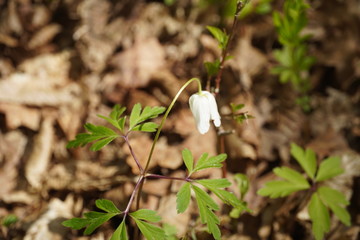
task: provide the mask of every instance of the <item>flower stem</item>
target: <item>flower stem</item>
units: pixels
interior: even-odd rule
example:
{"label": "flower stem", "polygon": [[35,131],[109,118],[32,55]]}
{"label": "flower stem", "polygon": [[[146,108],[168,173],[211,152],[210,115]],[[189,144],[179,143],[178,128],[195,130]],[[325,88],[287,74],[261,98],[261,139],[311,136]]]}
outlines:
{"label": "flower stem", "polygon": [[149,167],[150,162],[153,154],[154,149],[159,137],[161,131],[167,117],[174,105],[176,101],[180,95],[187,86],[194,81],[197,81],[198,85],[198,90],[200,94],[202,90],[202,89],[200,80],[197,78],[193,78],[189,80],[188,80],[180,89],[170,104],[164,115],[156,133],[150,152],[148,158],[146,165],[143,172],[143,175],[144,177]]}

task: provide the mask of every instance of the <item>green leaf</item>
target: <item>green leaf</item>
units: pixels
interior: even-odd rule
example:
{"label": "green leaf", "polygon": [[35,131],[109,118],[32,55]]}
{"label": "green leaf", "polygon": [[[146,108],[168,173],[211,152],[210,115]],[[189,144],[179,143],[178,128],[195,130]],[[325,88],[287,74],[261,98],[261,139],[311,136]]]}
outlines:
{"label": "green leaf", "polygon": [[18,221],[18,217],[17,216],[13,214],[10,214],[8,215],[3,219],[1,224],[6,227],[8,227],[13,224],[17,222]]}
{"label": "green leaf", "polygon": [[194,162],[192,154],[190,150],[186,148],[182,151],[182,157],[184,161],[186,167],[190,176],[191,172],[192,174]]}
{"label": "green leaf", "polygon": [[330,229],[330,218],[329,213],[326,207],[319,197],[317,193],[314,193],[311,198],[308,208],[309,214],[312,221],[312,231],[314,235],[316,240],[320,240],[323,239],[325,233],[327,233]]}
{"label": "green leaf", "polygon": [[243,199],[243,198],[247,192],[249,188],[249,180],[247,176],[244,174],[239,173],[235,174],[234,178],[238,186],[239,190],[241,194],[241,199]]}
{"label": "green leaf", "polygon": [[196,197],[196,198],[200,198],[206,205],[206,206],[212,210],[219,210],[219,207],[215,202],[205,191],[194,185],[191,185],[191,186],[195,193]]}
{"label": "green leaf", "polygon": [[214,203],[216,207],[218,210],[218,207],[214,201],[207,195],[207,193],[202,190],[194,185],[192,185],[194,192],[195,192],[196,200],[198,207],[200,215],[201,222],[204,224],[207,224],[208,230],[213,236],[216,240],[221,238],[221,233],[217,225],[221,222],[219,220],[217,217],[212,211],[214,208]]}
{"label": "green leaf", "polygon": [[220,63],[219,59],[217,59],[213,62],[205,62],[204,65],[207,71],[207,74],[210,76],[215,76],[218,72],[220,68]]}
{"label": "green leaf", "polygon": [[[167,110],[163,107],[152,107],[146,106],[141,113],[141,106],[138,102],[137,104],[135,104],[132,110],[130,117],[130,124],[129,128],[130,130],[134,130],[134,128],[136,125],[141,123],[145,121],[156,117],[160,114]],[[147,129],[148,132],[151,132],[158,127],[157,126],[156,124],[156,128],[154,124],[150,125],[151,124],[146,124],[142,127],[146,129]],[[140,131],[145,131],[144,129]],[[138,129],[137,129],[135,130],[140,130]]]}
{"label": "green leaf", "polygon": [[121,130],[122,129],[123,130],[125,128],[126,116],[123,117],[118,120],[118,124]]}
{"label": "green leaf", "polygon": [[99,150],[110,143],[111,142],[118,137],[117,134],[116,136],[112,136],[104,138],[105,139],[100,140],[93,144],[90,148],[90,150],[94,151],[98,151]]}
{"label": "green leaf", "polygon": [[219,46],[223,51],[226,47],[228,42],[229,36],[221,30],[219,28],[211,26],[208,26],[206,27],[219,43]]}
{"label": "green leaf", "polygon": [[90,223],[90,219],[80,218],[73,218],[62,222],[62,225],[66,227],[69,227],[73,229],[77,230],[81,229],[85,227]]}
{"label": "green leaf", "polygon": [[110,240],[128,240],[128,238],[125,222],[125,218],[118,227],[112,236]]}
{"label": "green leaf", "polygon": [[196,180],[196,182],[202,185],[210,190],[218,188],[225,188],[230,186],[231,185],[230,181],[225,178],[221,178],[223,179],[206,179]]}
{"label": "green leaf", "polygon": [[291,155],[295,158],[311,179],[314,179],[315,174],[316,170],[316,156],[314,152],[310,149],[306,149],[306,151],[305,151],[300,147],[297,145],[293,143],[291,145]]}
{"label": "green leaf", "polygon": [[145,220],[151,222],[157,222],[161,221],[161,218],[158,214],[157,216],[157,212],[152,210],[146,209],[140,209],[136,211],[129,214],[132,217],[141,220]]}
{"label": "green leaf", "polygon": [[120,213],[112,213],[92,212],[88,212],[84,214],[85,218],[75,218],[68,220],[64,221],[62,224],[67,227],[70,227],[77,230],[83,228],[87,225],[87,227],[84,232],[85,236],[90,234],[97,228],[102,224],[107,221],[111,218],[119,214]]}
{"label": "green leaf", "polygon": [[147,123],[143,123],[136,126],[131,130],[136,131],[151,132],[155,132],[157,130],[158,126],[159,125],[153,122],[145,122]]}
{"label": "green leaf", "polygon": [[238,104],[230,103],[231,108],[233,113],[235,113],[239,110],[245,107],[245,104]]}
{"label": "green leaf", "polygon": [[323,181],[341,174],[345,171],[344,170],[341,166],[341,159],[338,157],[329,157],[321,162],[317,175],[315,180],[318,182]]}
{"label": "green leaf", "polygon": [[104,212],[113,213],[121,213],[121,211],[116,207],[112,201],[105,199],[99,199],[95,201],[95,205],[100,209],[106,211]]}
{"label": "green leaf", "polygon": [[95,141],[100,141],[96,143],[89,149],[96,151],[108,144],[119,136],[112,129],[102,126],[98,126],[88,123],[87,122],[84,126],[86,130],[91,133],[81,133],[76,136],[75,140],[70,141],[67,145],[67,148],[71,148],[75,147],[84,146],[89,143]]}
{"label": "green leaf", "polygon": [[334,189],[328,187],[322,186],[317,191],[319,195],[319,196],[326,206],[328,206],[340,220],[342,222],[347,226],[351,226],[351,218],[349,212],[343,207],[341,206],[346,206],[350,204],[342,193]]}
{"label": "green leaf", "polygon": [[167,109],[164,107],[160,107],[154,106],[156,107],[152,107],[146,106],[143,111],[138,120],[138,122],[143,122],[143,121],[157,117],[157,116],[162,113]]}
{"label": "green leaf", "polygon": [[165,223],[164,225],[163,223],[163,228],[166,236],[166,240],[177,240],[176,233],[177,235],[177,230],[176,226]]}
{"label": "green leaf", "polygon": [[256,193],[262,196],[269,196],[270,198],[274,198],[283,197],[287,196],[294,192],[302,190],[309,189],[303,185],[297,185],[292,182],[284,181],[270,181],[264,184],[266,185]]}
{"label": "green leaf", "polygon": [[120,105],[116,104],[113,108],[111,112],[108,117],[101,115],[96,115],[99,117],[104,119],[118,129],[122,132],[124,129],[124,127],[120,125],[119,126],[119,121],[120,117],[126,109],[126,107],[121,107]]}
{"label": "green leaf", "polygon": [[202,155],[198,161],[193,171],[195,172],[198,171],[209,168],[221,168],[222,166],[222,164],[221,164],[227,157],[227,155],[223,153],[216,156],[210,157],[211,158],[207,159],[208,154],[206,153]]}
{"label": "green leaf", "polygon": [[143,221],[136,218],[133,218],[136,224],[140,230],[141,232],[147,240],[164,240],[165,238],[165,234],[164,230],[156,226]]}
{"label": "green leaf", "polygon": [[142,104],[138,103],[134,105],[130,115],[130,124],[129,128],[132,129],[138,122],[139,116],[140,118],[140,114],[142,107],[141,109],[141,105]]}
{"label": "green leaf", "polygon": [[292,183],[296,185],[305,189],[307,189],[311,186],[310,185],[306,179],[298,172],[290,168],[286,167],[278,167],[273,170],[273,171],[276,175],[287,180]]}
{"label": "green leaf", "polygon": [[177,212],[179,213],[183,213],[187,208],[190,202],[191,198],[191,192],[190,183],[187,182],[181,187],[177,194],[177,200],[176,198],[177,206]]}
{"label": "green leaf", "polygon": [[245,204],[237,198],[234,194],[223,189],[221,188],[225,188],[230,186],[232,184],[226,179],[205,179],[201,180],[197,180],[196,182],[202,185],[206,188],[210,190],[212,192],[220,199],[226,204],[227,204],[235,208],[237,208],[251,212],[251,210],[247,208]]}

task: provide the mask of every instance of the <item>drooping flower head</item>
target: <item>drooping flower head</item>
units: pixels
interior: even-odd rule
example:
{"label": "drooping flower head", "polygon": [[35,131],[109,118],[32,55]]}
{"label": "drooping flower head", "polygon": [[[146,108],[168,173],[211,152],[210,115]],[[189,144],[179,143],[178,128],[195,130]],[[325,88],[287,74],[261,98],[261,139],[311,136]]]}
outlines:
{"label": "drooping flower head", "polygon": [[190,108],[192,112],[195,119],[196,125],[198,130],[201,134],[205,134],[209,130],[210,126],[210,120],[213,120],[215,126],[218,127],[221,125],[220,115],[219,114],[216,101],[215,98],[210,92],[206,91],[202,91],[199,93],[194,94],[190,97],[189,102]]}

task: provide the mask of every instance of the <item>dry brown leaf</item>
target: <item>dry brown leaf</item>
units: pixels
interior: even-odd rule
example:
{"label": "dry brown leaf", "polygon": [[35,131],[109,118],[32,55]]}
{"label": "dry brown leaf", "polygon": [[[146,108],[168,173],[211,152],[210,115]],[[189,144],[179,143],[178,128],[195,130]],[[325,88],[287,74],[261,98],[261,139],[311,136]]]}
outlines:
{"label": "dry brown leaf", "polygon": [[263,69],[268,63],[267,57],[259,50],[253,47],[251,43],[252,33],[253,30],[251,28],[247,28],[243,37],[238,39],[238,42],[236,47],[232,54],[235,57],[229,61],[229,65],[234,69],[238,70],[239,74],[239,78],[245,90],[249,90],[252,85],[252,77],[264,70]]}
{"label": "dry brown leaf", "polygon": [[0,182],[5,183],[0,189],[0,199],[9,194],[10,194],[11,190],[16,186],[17,182],[18,173],[18,169],[20,162],[20,160],[24,152],[27,143],[27,139],[21,132],[17,131],[12,131],[3,136],[0,132],[0,161],[1,165],[0,172]]}
{"label": "dry brown leaf", "polygon": [[111,60],[111,64],[118,69],[121,75],[119,78],[119,84],[124,87],[133,88],[142,87],[146,86],[149,82],[153,74],[161,70],[165,65],[165,53],[163,48],[160,44],[156,38],[150,38],[145,40],[137,40],[134,45],[130,48],[114,56]]}
{"label": "dry brown leaf", "polygon": [[45,213],[40,216],[30,227],[27,231],[24,240],[41,240],[46,239],[59,240],[63,239],[66,233],[71,230],[61,225],[61,222],[65,219],[71,218],[71,209],[74,201],[69,201],[69,199],[66,201],[62,201],[56,198],[51,200]]}
{"label": "dry brown leaf", "polygon": [[51,13],[49,9],[44,5],[41,5],[37,4],[32,6],[33,8],[33,16],[31,20],[31,25],[36,29],[42,27],[48,23],[49,23],[51,17]]}
{"label": "dry brown leaf", "polygon": [[[184,236],[187,232],[188,228],[188,224],[190,220],[191,216],[191,211],[188,210],[181,214],[178,214],[175,205],[176,207],[176,200],[177,198],[175,194],[170,194],[172,195],[165,196],[161,198],[158,210],[157,209],[158,214],[162,217],[162,221],[171,225],[175,226],[177,230],[177,236],[180,237]],[[188,209],[191,209],[193,204],[191,203]]]}
{"label": "dry brown leaf", "polygon": [[14,73],[2,81],[0,81],[0,101],[14,103],[42,106],[56,106],[64,104],[74,104],[75,101],[78,101],[81,89],[77,83],[69,83],[69,76],[70,63],[69,61],[70,53],[65,51],[58,54],[45,54],[26,61],[19,66],[18,70],[23,71]]}
{"label": "dry brown leaf", "polygon": [[54,136],[54,129],[53,125],[54,121],[54,117],[50,115],[49,116],[45,115],[41,127],[39,134],[35,138],[32,150],[26,162],[25,167],[25,176],[31,186],[37,189],[41,189],[42,182],[47,172],[48,165],[50,161]]}
{"label": "dry brown leaf", "polygon": [[0,103],[0,112],[4,113],[6,118],[6,124],[7,128],[11,130],[23,126],[33,130],[36,131],[38,130],[40,121],[40,111],[36,109],[32,108],[27,108],[21,105],[15,104]]}
{"label": "dry brown leaf", "polygon": [[[182,165],[182,160],[181,153],[176,146],[168,146],[166,138],[160,137],[156,145],[149,167],[150,169],[156,166],[160,166],[166,168],[175,169]],[[130,139],[130,143],[133,149],[135,154],[139,161],[142,167],[145,167],[148,157],[152,143],[152,141],[147,135],[143,134],[136,137]],[[134,174],[139,174],[139,170],[137,166],[135,161],[131,155],[127,145],[123,145],[123,150],[129,155],[126,159],[127,164],[131,167]]]}
{"label": "dry brown leaf", "polygon": [[49,24],[42,28],[34,34],[27,44],[27,47],[30,49],[34,49],[42,46],[50,42],[61,30],[61,25],[57,24]]}

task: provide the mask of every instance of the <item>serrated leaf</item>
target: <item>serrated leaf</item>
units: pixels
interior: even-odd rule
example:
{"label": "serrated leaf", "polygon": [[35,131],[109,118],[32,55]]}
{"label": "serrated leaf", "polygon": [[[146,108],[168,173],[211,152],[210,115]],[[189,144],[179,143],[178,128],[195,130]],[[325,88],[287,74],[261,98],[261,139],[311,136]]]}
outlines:
{"label": "serrated leaf", "polygon": [[158,214],[157,216],[157,212],[152,210],[146,209],[140,209],[136,211],[129,214],[132,217],[141,220],[145,220],[151,222],[157,222],[161,221],[161,218]]}
{"label": "serrated leaf", "polygon": [[272,170],[278,176],[285,179],[294,184],[305,189],[309,188],[310,186],[310,185],[306,179],[298,172],[290,168],[286,167],[278,167]]}
{"label": "serrated leaf", "polygon": [[134,219],[136,224],[140,230],[141,232],[147,240],[164,240],[165,238],[165,234],[164,230],[156,226],[143,221],[135,218],[132,219]]}
{"label": "serrated leaf", "polygon": [[78,230],[83,228],[90,224],[90,219],[80,218],[73,218],[62,222],[62,225],[66,227],[69,227],[73,229]]}
{"label": "serrated leaf", "polygon": [[85,230],[84,233],[86,235],[90,235],[94,230],[114,216],[118,214],[116,213],[103,213],[102,216],[98,216],[97,218],[92,218],[89,225],[88,226]]}
{"label": "serrated leaf", "polygon": [[123,130],[125,128],[126,116],[123,117],[118,120],[118,124],[121,130],[122,129]]}
{"label": "serrated leaf", "polygon": [[196,198],[200,198],[206,205],[208,207],[212,210],[219,210],[219,207],[215,202],[205,191],[198,187],[194,185],[191,185],[191,186],[195,193],[196,197]]}
{"label": "serrated leaf", "polygon": [[70,227],[77,230],[83,228],[87,226],[84,232],[85,236],[90,234],[97,228],[102,224],[107,221],[111,218],[119,214],[117,213],[107,213],[97,212],[91,211],[93,212],[88,212],[84,214],[85,218],[75,218],[68,220],[64,221],[62,224],[67,227]]}
{"label": "serrated leaf", "polygon": [[141,105],[142,104],[138,103],[134,105],[130,115],[130,124],[129,128],[132,129],[138,122],[139,116],[140,118],[140,114],[142,107],[141,109]]}
{"label": "serrated leaf", "polygon": [[153,122],[145,122],[147,123],[143,123],[136,126],[132,129],[132,131],[136,131],[151,132],[155,132],[157,130],[158,126],[159,125]]}
{"label": "serrated leaf", "polygon": [[317,191],[319,195],[319,196],[326,206],[328,206],[334,213],[345,225],[350,226],[351,224],[351,218],[349,212],[343,207],[341,206],[346,206],[350,204],[349,202],[342,193],[334,189],[328,187],[322,186]]}
{"label": "serrated leaf", "polygon": [[111,119],[118,120],[122,114],[123,114],[126,109],[126,107],[123,107],[118,104],[116,104],[113,108],[109,116]]}
{"label": "serrated leaf", "polygon": [[341,166],[341,159],[338,157],[330,157],[328,158],[323,160],[320,165],[319,168],[317,175],[315,180],[318,182],[323,181],[341,174],[345,171],[344,170]]}
{"label": "serrated leaf", "polygon": [[91,149],[96,151],[100,149],[104,146],[106,145],[119,136],[113,130],[103,126],[98,126],[88,123],[87,122],[84,126],[86,130],[91,133],[81,133],[76,136],[75,140],[70,141],[67,145],[67,149],[68,148],[83,146],[91,142],[99,140],[100,142],[95,144],[91,148]]}
{"label": "serrated leaf", "polygon": [[104,212],[113,213],[121,213],[121,212],[115,205],[112,201],[105,199],[99,199],[95,201],[95,205],[100,209],[106,211]]}
{"label": "serrated leaf", "polygon": [[178,213],[182,213],[187,209],[191,199],[191,184],[187,182],[180,188],[177,194],[177,200],[176,198],[177,207],[177,211]]}
{"label": "serrated leaf", "polygon": [[295,185],[294,183],[286,181],[270,181],[266,183],[264,187],[257,191],[257,195],[258,194],[262,196],[269,196],[270,198],[274,198],[283,197],[287,196],[294,192],[307,189],[309,187],[306,187],[302,185]]}
{"label": "serrated leaf", "polygon": [[291,145],[291,154],[297,161],[305,171],[310,178],[313,179],[314,179],[315,174],[316,170],[316,156],[314,152],[310,149],[306,149],[306,151],[305,151],[300,147],[297,145],[293,143]]}
{"label": "serrated leaf", "polygon": [[202,185],[210,190],[218,188],[225,188],[230,186],[231,185],[230,181],[225,178],[221,178],[223,179],[206,179],[196,180],[196,182]]}
{"label": "serrated leaf", "polygon": [[144,121],[150,119],[157,117],[158,115],[163,113],[166,109],[165,107],[157,107],[159,106],[152,107],[146,106],[148,107],[145,107],[138,120],[139,123]]}
{"label": "serrated leaf", "polygon": [[90,150],[94,151],[98,151],[99,150],[110,143],[111,142],[119,136],[116,136],[118,135],[114,136],[107,137],[94,143],[90,148]]}
{"label": "serrated leaf", "polygon": [[125,218],[118,227],[112,236],[110,240],[128,240],[128,238],[125,222]]}
{"label": "serrated leaf", "polygon": [[203,154],[198,161],[193,171],[195,172],[198,171],[209,168],[221,168],[222,166],[222,164],[221,164],[227,157],[227,155],[223,153],[216,156],[210,157],[211,158],[207,159],[208,154]]}
{"label": "serrated leaf", "polygon": [[196,182],[202,185],[206,188],[210,190],[212,192],[220,199],[226,204],[232,206],[232,207],[242,209],[251,212],[251,210],[246,207],[243,202],[238,199],[234,194],[225,190],[220,188],[225,188],[230,186],[232,184],[226,179],[205,179],[201,180],[197,180]]}
{"label": "serrated leaf", "polygon": [[330,229],[330,218],[329,213],[326,207],[320,199],[317,193],[314,193],[311,198],[308,208],[309,214],[312,221],[312,231],[314,235],[316,240],[320,240],[323,239],[325,233],[327,233]]}
{"label": "serrated leaf", "polygon": [[194,162],[192,154],[190,150],[186,148],[182,151],[182,157],[189,174],[190,175],[192,173],[193,169]]}
{"label": "serrated leaf", "polygon": [[[207,224],[208,230],[213,236],[216,240],[221,238],[221,234],[219,229],[217,225],[220,223],[220,222],[216,215],[211,211],[212,207],[209,207],[208,203],[210,203],[202,196],[204,195],[200,192],[203,190],[193,185],[192,186],[194,190],[199,211],[200,215],[201,222],[204,224]],[[209,198],[213,201],[210,197]]]}

